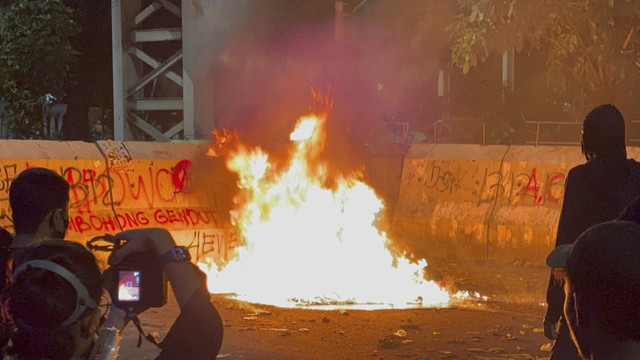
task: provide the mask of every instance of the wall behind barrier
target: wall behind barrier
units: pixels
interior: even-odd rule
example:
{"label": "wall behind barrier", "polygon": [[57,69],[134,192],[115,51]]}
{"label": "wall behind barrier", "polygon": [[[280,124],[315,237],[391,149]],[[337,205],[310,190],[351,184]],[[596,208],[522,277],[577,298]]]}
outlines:
{"label": "wall behind barrier", "polygon": [[[13,232],[13,222],[8,200],[8,191],[12,181],[21,171],[30,167],[45,167],[53,170],[65,177],[70,185],[70,221],[67,238],[83,242],[99,234],[117,232],[138,227],[160,226],[169,229],[179,243],[189,247],[194,258],[212,257],[222,262],[237,244],[237,238],[227,221],[228,207],[221,210],[222,203],[218,200],[230,197],[228,186],[208,186],[196,177],[209,175],[214,179],[217,166],[205,157],[206,146],[191,144],[101,141],[97,143],[40,141],[3,140],[0,144],[2,155],[0,162],[0,189],[4,195],[0,199],[0,225]],[[202,187],[193,185],[202,182]]]}

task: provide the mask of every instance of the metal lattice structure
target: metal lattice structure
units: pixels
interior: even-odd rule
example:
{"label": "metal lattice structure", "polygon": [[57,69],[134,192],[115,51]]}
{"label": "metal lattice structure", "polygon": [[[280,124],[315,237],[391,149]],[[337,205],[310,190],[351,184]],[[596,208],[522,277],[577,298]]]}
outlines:
{"label": "metal lattice structure", "polygon": [[194,106],[188,95],[193,93],[184,87],[182,59],[182,26],[161,26],[167,24],[182,24],[182,15],[181,6],[169,0],[112,0],[112,26],[114,93],[114,139],[119,141],[152,139],[156,141],[169,141],[173,139],[194,139],[193,111],[189,106]]}

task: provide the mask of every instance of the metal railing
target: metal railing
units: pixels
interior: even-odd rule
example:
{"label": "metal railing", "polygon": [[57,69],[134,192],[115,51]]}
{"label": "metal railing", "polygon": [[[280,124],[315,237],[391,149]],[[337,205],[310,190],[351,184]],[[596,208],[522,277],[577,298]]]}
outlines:
{"label": "metal railing", "polygon": [[[581,126],[582,122],[526,121],[523,116],[522,128],[515,130],[521,132],[518,136],[522,138],[516,142],[520,144],[545,145],[580,145],[579,140],[571,141],[567,141],[567,132],[559,131],[543,131],[544,127],[555,126],[557,127],[562,126]],[[451,126],[457,122],[463,122],[467,125],[476,123],[480,124],[480,134],[475,133],[474,140],[470,143],[479,143],[482,145],[487,145],[487,141],[488,133],[491,129],[491,124],[480,120],[482,118],[460,117],[450,118],[440,119],[432,123],[432,142],[435,144],[443,142],[442,133],[443,126],[446,126],[449,133],[454,133]],[[464,130],[467,135],[473,133],[473,124],[471,129],[466,125]],[[468,135],[466,139],[458,135],[457,140],[470,140]],[[575,138],[579,138],[578,133],[579,127],[575,132]],[[462,127],[459,123],[457,127]]]}
{"label": "metal railing", "polygon": [[[447,117],[449,118],[440,119],[432,123],[433,131],[432,137],[434,145],[435,144],[439,143],[442,138],[439,140],[438,136],[439,132],[439,126],[442,130],[442,126],[446,126],[446,130],[452,135],[451,124],[458,122],[479,122],[480,118],[466,117]],[[486,144],[486,122],[481,122],[482,130],[482,137],[481,144],[484,145]]]}
{"label": "metal railing", "polygon": [[[545,145],[576,146],[580,144],[580,137],[579,133],[583,122],[557,121],[526,121],[523,116],[522,127],[515,131],[521,131],[519,140],[515,144],[528,144],[536,146]],[[487,145],[488,132],[491,128],[491,124],[478,118],[467,117],[442,118],[431,124],[432,130],[431,139],[433,144],[446,143],[449,139],[453,143],[470,143]],[[387,134],[391,136],[391,142],[408,144],[412,142],[413,134],[410,130],[410,125],[406,122],[386,122],[381,123]],[[627,121],[627,143],[640,142],[640,120]],[[481,133],[477,133],[478,129],[475,124],[479,124]],[[569,127],[569,129],[561,129],[561,127]],[[428,131],[425,135],[429,139]],[[455,135],[458,130],[458,136]]]}
{"label": "metal railing", "polygon": [[409,143],[411,139],[409,138],[410,134],[408,122],[382,122],[373,129],[373,136],[374,142],[399,143],[405,144]]}
{"label": "metal railing", "polygon": [[[555,126],[567,125],[582,128],[582,122],[564,122],[542,121],[525,121],[526,125],[535,124],[536,128],[535,133],[535,141],[527,141],[528,144],[541,145],[580,145],[580,141],[541,141],[541,125],[557,125]],[[627,144],[636,142],[640,142],[640,138],[634,138],[633,135],[640,135],[640,120],[632,120],[630,121],[626,121],[627,126],[626,133],[627,139]]]}
{"label": "metal railing", "polygon": [[527,125],[535,125],[535,141],[526,141],[527,144],[534,144],[535,146],[542,145],[580,145],[580,141],[540,141],[540,131],[541,125],[552,125],[559,126],[563,125],[576,126],[582,127],[582,122],[565,122],[543,121],[525,121],[524,123]]}

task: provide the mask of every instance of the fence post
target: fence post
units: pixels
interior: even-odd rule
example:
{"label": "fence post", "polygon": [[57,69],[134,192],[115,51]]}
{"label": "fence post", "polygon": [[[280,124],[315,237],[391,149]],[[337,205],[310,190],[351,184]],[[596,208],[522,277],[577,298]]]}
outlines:
{"label": "fence post", "polygon": [[482,145],[486,145],[486,122],[482,122]]}
{"label": "fence post", "polygon": [[437,121],[433,123],[433,143],[436,144],[437,144]]}

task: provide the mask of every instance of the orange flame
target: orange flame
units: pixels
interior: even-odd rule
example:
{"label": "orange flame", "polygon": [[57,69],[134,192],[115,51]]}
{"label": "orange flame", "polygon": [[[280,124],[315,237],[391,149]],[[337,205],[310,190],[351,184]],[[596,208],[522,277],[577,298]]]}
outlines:
{"label": "orange flame", "polygon": [[[324,146],[326,113],[302,116],[290,136],[292,142],[291,159],[284,169],[276,169],[268,154],[259,148],[249,149],[239,144],[227,154],[226,166],[238,175],[241,198],[236,199],[236,207],[231,213],[232,222],[245,242],[245,246],[238,248],[237,256],[219,270],[213,262],[198,264],[208,273],[210,291],[218,293],[235,293],[241,300],[284,307],[321,304],[368,304],[368,308],[376,307],[447,306],[453,297],[435,283],[424,279],[425,259],[412,264],[407,258],[394,257],[387,248],[390,242],[385,233],[374,227],[385,206],[373,190],[356,176],[342,177],[330,190],[326,185],[328,167],[317,159]],[[225,141],[229,141],[228,133],[219,133]]]}

